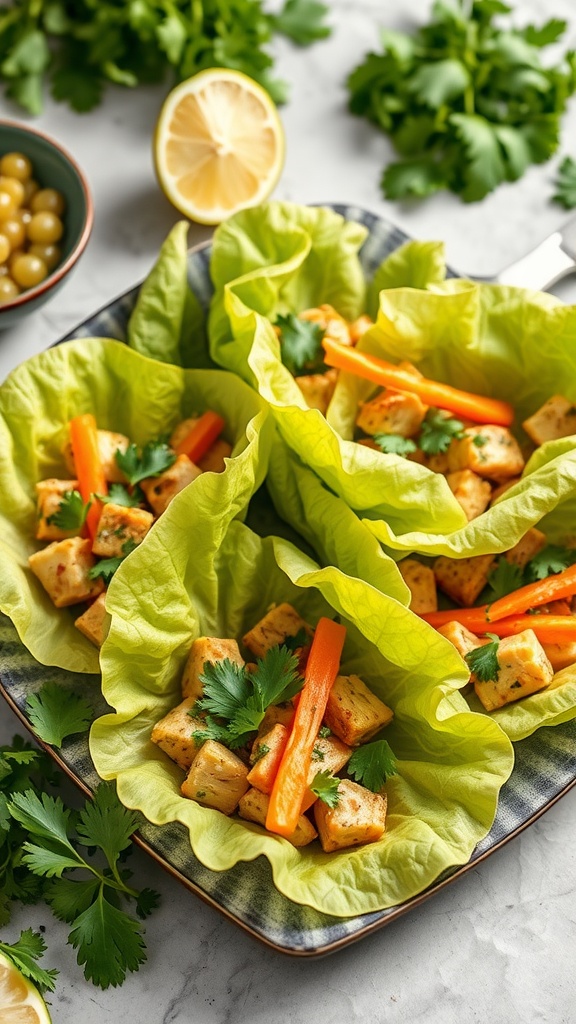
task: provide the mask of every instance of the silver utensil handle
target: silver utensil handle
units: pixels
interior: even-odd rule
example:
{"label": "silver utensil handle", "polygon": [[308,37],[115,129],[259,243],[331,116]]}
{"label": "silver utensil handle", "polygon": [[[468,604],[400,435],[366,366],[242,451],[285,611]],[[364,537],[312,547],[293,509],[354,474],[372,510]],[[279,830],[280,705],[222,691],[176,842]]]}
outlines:
{"label": "silver utensil handle", "polygon": [[552,234],[529,253],[501,271],[494,279],[501,284],[516,285],[536,290],[545,290],[570,273],[576,271],[576,218],[575,217],[562,228]]}

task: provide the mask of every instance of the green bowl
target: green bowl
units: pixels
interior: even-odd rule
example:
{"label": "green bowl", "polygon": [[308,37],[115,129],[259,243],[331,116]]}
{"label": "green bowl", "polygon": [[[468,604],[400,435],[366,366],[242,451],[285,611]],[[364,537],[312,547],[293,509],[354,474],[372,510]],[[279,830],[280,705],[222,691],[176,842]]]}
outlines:
{"label": "green bowl", "polygon": [[6,153],[14,151],[22,152],[32,161],[34,177],[42,187],[54,187],[62,193],[66,202],[66,211],[64,217],[64,234],[60,243],[62,258],[57,267],[38,285],[23,292],[16,298],[0,306],[0,329],[9,327],[41,306],[56,294],[83,252],[91,232],[93,221],[93,204],[86,178],[74,159],[58,142],[35,129],[19,123],[0,119],[0,157]]}

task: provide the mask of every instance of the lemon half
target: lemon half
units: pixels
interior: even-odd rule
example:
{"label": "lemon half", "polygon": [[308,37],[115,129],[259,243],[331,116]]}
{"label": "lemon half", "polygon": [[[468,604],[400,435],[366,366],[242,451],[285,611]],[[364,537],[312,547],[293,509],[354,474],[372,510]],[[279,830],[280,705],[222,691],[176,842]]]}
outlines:
{"label": "lemon half", "polygon": [[0,954],[0,1024],[50,1024],[50,1017],[46,1005],[35,987],[24,977],[13,963],[4,954]]}
{"label": "lemon half", "polygon": [[205,70],[181,83],[171,92],[164,103],[157,123],[154,142],[155,167],[160,185],[170,202],[189,219],[202,224],[217,224],[241,209],[258,204],[268,197],[277,183],[283,166],[285,146],[284,132],[275,105],[266,91],[249,77],[239,72],[221,68]]}

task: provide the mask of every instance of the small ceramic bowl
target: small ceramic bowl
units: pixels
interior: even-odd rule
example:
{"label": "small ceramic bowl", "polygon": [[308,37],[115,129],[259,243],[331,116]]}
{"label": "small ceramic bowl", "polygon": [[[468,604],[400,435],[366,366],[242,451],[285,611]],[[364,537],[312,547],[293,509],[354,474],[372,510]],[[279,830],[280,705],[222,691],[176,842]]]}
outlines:
{"label": "small ceramic bowl", "polygon": [[93,225],[93,204],[86,178],[74,159],[58,142],[39,131],[21,123],[0,119],[0,156],[10,152],[21,152],[31,160],[33,167],[33,175],[42,188],[55,188],[61,192],[66,202],[66,210],[63,217],[64,233],[59,245],[62,251],[61,261],[41,283],[21,293],[18,297],[0,306],[0,330],[11,326],[30,313],[36,310],[56,294],[86,247]]}

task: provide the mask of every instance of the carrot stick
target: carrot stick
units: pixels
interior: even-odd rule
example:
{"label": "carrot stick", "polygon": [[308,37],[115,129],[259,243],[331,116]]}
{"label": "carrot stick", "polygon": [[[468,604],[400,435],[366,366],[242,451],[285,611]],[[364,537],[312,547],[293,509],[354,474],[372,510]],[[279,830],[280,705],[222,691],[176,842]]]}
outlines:
{"label": "carrot stick", "polygon": [[483,608],[459,609],[426,614],[421,617],[437,628],[451,621],[458,621],[479,636],[489,631],[502,638],[514,635],[531,628],[541,643],[562,643],[576,641],[576,616],[545,614],[526,614],[507,617],[493,622],[487,620],[483,611]]}
{"label": "carrot stick", "polygon": [[422,613],[420,617],[422,618],[432,626],[438,628],[452,621],[456,621],[465,626],[473,632],[477,633],[490,628],[490,620],[487,616],[488,604],[476,607],[468,608],[457,608],[426,613]]}
{"label": "carrot stick", "polygon": [[546,603],[550,601],[569,597],[576,594],[576,564],[558,573],[550,576],[545,579],[527,585],[497,600],[490,605],[488,615],[489,621],[493,622],[508,616],[521,614],[529,609]]}
{"label": "carrot stick", "polygon": [[330,691],[338,673],[346,632],[346,628],[323,616],[319,621],[314,634],[307,665],[304,684],[297,707],[293,725],[273,786],[266,819],[266,827],[269,831],[285,836],[291,835],[295,828],[301,811],[302,802],[308,788],[307,782],[312,753],[325,711]]}
{"label": "carrot stick", "polygon": [[510,426],[514,418],[514,408],[507,402],[480,396],[460,390],[448,385],[415,376],[391,363],[357,349],[344,346],[325,338],[322,343],[325,351],[325,364],[349,372],[385,387],[417,394],[424,403],[459,414],[475,422],[505,426]]}
{"label": "carrot stick", "polygon": [[102,468],[98,446],[96,420],[92,414],[85,414],[73,418],[69,423],[70,436],[80,493],[84,502],[92,501],[86,521],[90,537],[94,539],[102,509],[102,502],[95,498],[97,494],[107,495],[108,487]]}
{"label": "carrot stick", "polygon": [[175,449],[178,455],[185,454],[192,462],[197,463],[217,439],[226,426],[225,420],[212,410],[206,410],[199,418],[192,428]]}

